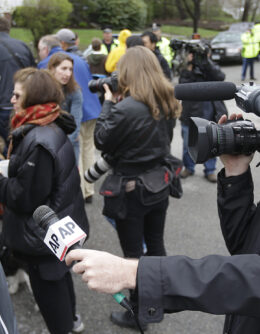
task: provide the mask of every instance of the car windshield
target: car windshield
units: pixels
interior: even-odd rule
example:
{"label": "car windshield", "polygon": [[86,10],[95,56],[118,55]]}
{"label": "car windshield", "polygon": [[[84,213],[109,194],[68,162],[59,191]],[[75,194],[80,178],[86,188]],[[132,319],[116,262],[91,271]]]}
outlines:
{"label": "car windshield", "polygon": [[239,42],[241,41],[241,36],[239,32],[235,33],[228,33],[218,34],[212,41],[212,43],[227,43],[232,42],[230,43]]}

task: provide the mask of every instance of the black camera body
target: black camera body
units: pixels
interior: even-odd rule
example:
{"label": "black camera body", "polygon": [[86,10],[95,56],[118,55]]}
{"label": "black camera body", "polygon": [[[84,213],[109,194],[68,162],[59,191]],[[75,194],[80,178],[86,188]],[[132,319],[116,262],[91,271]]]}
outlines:
{"label": "black camera body", "polygon": [[237,106],[242,110],[247,113],[253,113],[257,115],[258,116],[260,116],[260,86],[258,85],[254,85],[252,81],[249,85],[243,84],[238,90],[235,94],[235,98]]}
{"label": "black camera body", "polygon": [[[191,157],[195,163],[203,163],[209,159],[224,154],[229,154],[234,155],[243,154],[250,155],[256,151],[260,151],[260,131],[256,129],[254,123],[249,120],[245,120],[229,121],[225,124],[219,125],[211,121],[196,117],[191,117],[189,125],[189,136],[188,149]],[[235,94],[235,100],[238,107],[247,113],[253,113],[260,117],[260,86],[255,85],[251,84],[244,84],[238,88]]]}
{"label": "black camera body", "polygon": [[93,93],[102,92],[100,93],[105,93],[105,91],[103,85],[106,84],[107,84],[112,92],[117,92],[118,90],[118,76],[117,71],[113,71],[115,72],[112,72],[111,76],[105,78],[93,79],[89,81],[88,86],[91,92]]}
{"label": "black camera body", "polygon": [[179,58],[180,65],[179,63],[180,68],[184,68],[187,55],[191,52],[193,54],[193,58],[192,63],[194,68],[193,71],[199,73],[197,74],[203,75],[203,71],[205,70],[205,67],[208,63],[208,55],[210,48],[209,46],[203,43],[199,40],[182,40],[172,39],[170,42],[170,47],[173,49],[174,53],[174,59]]}

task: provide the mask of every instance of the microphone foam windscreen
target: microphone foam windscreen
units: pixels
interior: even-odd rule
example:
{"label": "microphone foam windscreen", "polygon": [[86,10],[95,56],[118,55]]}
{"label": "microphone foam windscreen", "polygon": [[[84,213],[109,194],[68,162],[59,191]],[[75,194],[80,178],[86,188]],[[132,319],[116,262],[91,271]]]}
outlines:
{"label": "microphone foam windscreen", "polygon": [[209,82],[204,82],[188,83],[180,84],[176,85],[174,90],[175,92],[175,97],[180,100],[195,101],[209,101],[224,100],[228,100],[234,98],[237,89],[235,84],[231,82],[226,82],[213,81]]}
{"label": "microphone foam windscreen", "polygon": [[54,213],[54,211],[49,207],[45,205],[43,205],[39,207],[34,211],[33,216],[33,218],[36,223],[40,223],[40,222],[45,215],[50,213]]}

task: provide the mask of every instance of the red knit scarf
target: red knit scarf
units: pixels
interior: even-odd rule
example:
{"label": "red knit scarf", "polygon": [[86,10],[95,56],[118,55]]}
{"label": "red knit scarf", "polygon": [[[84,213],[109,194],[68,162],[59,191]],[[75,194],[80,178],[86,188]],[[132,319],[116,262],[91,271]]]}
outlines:
{"label": "red knit scarf", "polygon": [[26,123],[35,124],[42,126],[49,124],[55,120],[60,114],[60,106],[55,103],[49,102],[51,103],[42,104],[31,106],[27,108],[16,113],[13,117],[11,121],[11,128],[13,129],[17,128]]}

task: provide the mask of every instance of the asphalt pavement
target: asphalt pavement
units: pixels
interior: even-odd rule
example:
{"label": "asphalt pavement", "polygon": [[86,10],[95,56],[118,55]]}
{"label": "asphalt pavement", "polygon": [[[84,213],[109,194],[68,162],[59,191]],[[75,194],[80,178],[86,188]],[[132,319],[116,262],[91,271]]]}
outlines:
{"label": "asphalt pavement", "polygon": [[[194,258],[199,258],[211,254],[228,255],[220,229],[216,203],[216,184],[209,183],[204,177],[202,165],[197,165],[195,175],[182,181],[184,194],[181,199],[170,198],[170,204],[168,210],[165,234],[165,242],[168,255],[182,254]],[[136,333],[136,331],[128,329],[122,329],[111,323],[109,319],[112,310],[121,310],[110,295],[100,294],[89,290],[79,277],[73,274],[77,299],[77,306],[86,327],[83,333],[90,334],[124,334]],[[222,333],[224,315],[211,315],[199,312],[186,311],[178,313],[165,315],[164,320],[158,324],[150,324],[147,333],[152,334],[201,334]],[[92,204],[86,204],[86,209],[90,223],[90,238],[84,247],[107,251],[118,255],[122,255],[117,235],[114,229],[105,219],[102,215],[102,197],[98,195],[98,190],[102,179],[95,184],[96,193]],[[20,331],[20,334],[48,334],[40,313],[35,308],[33,298],[26,286],[22,286],[18,293],[12,296],[15,311]],[[231,81],[238,85],[240,85],[241,65],[222,66],[222,70],[226,73],[226,81]],[[182,152],[182,141],[180,133],[180,123],[178,122],[174,132],[174,138],[172,144],[172,153],[181,159]],[[256,154],[252,164],[252,170],[255,183],[255,197],[258,201],[260,197],[260,169],[254,166],[260,161],[259,153]],[[229,113],[241,111],[236,107],[234,100],[226,101]],[[259,129],[260,118],[253,114],[246,114],[246,118],[251,119]],[[255,63],[255,76],[260,80],[260,63]],[[222,168],[220,160],[217,164],[218,171]],[[175,272],[176,280],[179,272]]]}

